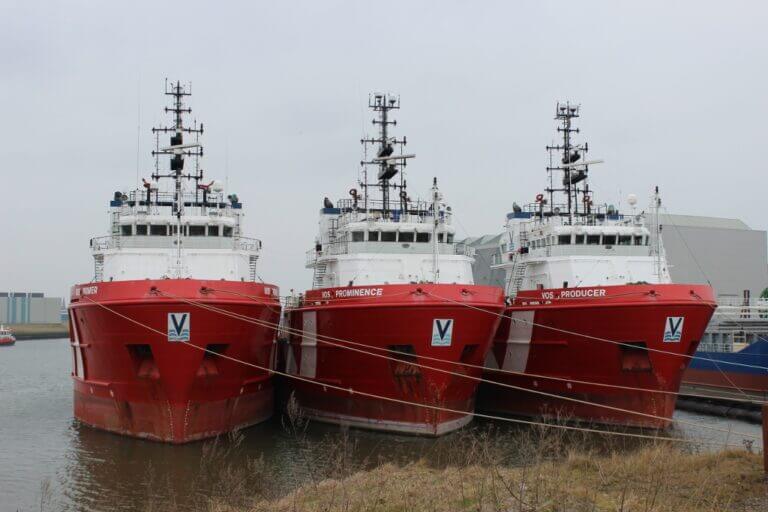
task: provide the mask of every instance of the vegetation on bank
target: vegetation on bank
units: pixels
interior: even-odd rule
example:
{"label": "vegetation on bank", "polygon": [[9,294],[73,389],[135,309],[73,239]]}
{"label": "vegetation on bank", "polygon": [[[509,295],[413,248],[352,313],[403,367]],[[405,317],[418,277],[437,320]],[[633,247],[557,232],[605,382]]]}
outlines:
{"label": "vegetation on bank", "polygon": [[341,479],[330,479],[303,486],[286,496],[276,500],[262,500],[243,506],[232,506],[221,500],[213,500],[208,509],[215,512],[274,511],[604,511],[675,511],[768,510],[768,496],[759,456],[744,451],[692,454],[658,444],[632,453],[601,456],[585,453],[569,453],[564,459],[538,462],[530,466],[517,467],[477,464],[436,469],[422,462],[399,467],[389,464],[367,471],[360,471]]}
{"label": "vegetation on bank", "polygon": [[[390,462],[363,460],[348,435],[307,447],[295,460],[287,461],[281,471],[303,472],[293,490],[282,492],[269,486],[275,471],[261,460],[250,461],[246,468],[227,466],[205,477],[212,486],[199,507],[209,512],[241,512],[462,511],[646,511],[768,511],[768,483],[763,472],[762,455],[752,452],[752,444],[746,444],[744,450],[703,451],[694,445],[660,440],[642,440],[541,427],[502,432],[492,426],[469,428],[435,442],[430,452],[422,454],[422,460],[397,465]],[[303,434],[307,423],[290,403],[285,427],[298,444],[309,442]],[[213,470],[227,455],[213,445],[204,456],[201,466]],[[237,449],[237,435],[225,450]]]}
{"label": "vegetation on bank", "polygon": [[17,339],[39,339],[69,337],[68,323],[55,323],[53,324],[13,324],[8,326],[11,330]]}

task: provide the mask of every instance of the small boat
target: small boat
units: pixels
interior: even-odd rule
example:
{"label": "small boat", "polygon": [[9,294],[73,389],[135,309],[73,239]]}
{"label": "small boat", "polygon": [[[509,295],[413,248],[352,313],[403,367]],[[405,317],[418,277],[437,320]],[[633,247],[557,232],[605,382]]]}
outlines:
{"label": "small boat", "polygon": [[11,330],[3,325],[0,325],[0,346],[10,346],[15,344],[16,339]]}
{"label": "small boat", "polygon": [[[455,430],[471,421],[482,364],[500,320],[504,304],[501,288],[473,284],[471,248],[456,242],[451,208],[444,203],[435,178],[428,200],[411,200],[403,173],[406,162],[414,156],[394,150],[405,145],[405,138],[392,137],[389,131],[395,122],[391,115],[400,105],[398,97],[377,93],[370,98],[369,107],[377,114],[378,136],[361,141],[367,147],[375,147],[364,161],[358,189],[352,188],[348,197],[334,204],[327,197],[319,214],[319,233],[313,248],[307,254],[306,266],[314,271],[312,288],[294,300],[286,312],[290,338],[285,361],[287,372],[297,377],[286,379],[286,385],[306,415],[319,421],[399,433],[436,436]],[[376,170],[370,181],[367,168]]]}

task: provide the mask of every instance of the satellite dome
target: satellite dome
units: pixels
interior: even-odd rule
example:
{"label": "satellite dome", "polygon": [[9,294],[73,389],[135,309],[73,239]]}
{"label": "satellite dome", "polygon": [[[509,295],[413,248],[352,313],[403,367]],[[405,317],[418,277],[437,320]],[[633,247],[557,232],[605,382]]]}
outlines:
{"label": "satellite dome", "polygon": [[218,180],[214,180],[210,187],[211,191],[216,192],[223,192],[224,188],[224,186],[222,182]]}
{"label": "satellite dome", "polygon": [[630,206],[634,207],[637,203],[637,196],[634,194],[629,194],[627,197],[627,201]]}

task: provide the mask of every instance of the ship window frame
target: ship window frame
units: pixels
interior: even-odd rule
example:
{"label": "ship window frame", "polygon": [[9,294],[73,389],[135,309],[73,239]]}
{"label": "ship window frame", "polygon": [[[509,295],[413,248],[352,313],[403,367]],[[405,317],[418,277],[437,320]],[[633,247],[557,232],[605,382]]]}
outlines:
{"label": "ship window frame", "polygon": [[379,231],[368,231],[368,241],[375,242],[381,241],[380,240],[380,238]]}
{"label": "ship window frame", "polygon": [[633,238],[633,245],[640,246],[644,245],[643,242],[643,235],[635,235]]}
{"label": "ship window frame", "polygon": [[404,243],[411,243],[415,242],[415,233],[412,231],[401,231],[403,232],[398,232],[398,241]]}
{"label": "ship window frame", "polygon": [[586,238],[586,245],[601,245],[601,235],[599,234],[588,234]]}
{"label": "ship window frame", "polygon": [[632,244],[632,235],[619,235],[617,241],[619,246],[631,246]]}
{"label": "ship window frame", "polygon": [[562,234],[558,235],[558,239],[557,244],[560,245],[571,245],[572,239],[571,235],[569,234],[565,235]]}
{"label": "ship window frame", "polygon": [[578,234],[574,236],[574,244],[577,245],[585,245],[586,238],[584,234]]}
{"label": "ship window frame", "polygon": [[133,232],[133,226],[129,224],[123,224],[125,225],[121,225],[121,233],[120,231],[121,236],[132,236]]}
{"label": "ship window frame", "polygon": [[233,228],[230,226],[223,226],[223,231],[222,236],[225,237],[232,237],[233,235]]}
{"label": "ship window frame", "polygon": [[193,225],[191,224],[187,226],[187,236],[194,237],[204,237],[206,233],[206,225]]}
{"label": "ship window frame", "polygon": [[394,231],[382,231],[381,234],[381,241],[384,242],[396,242],[397,240],[397,233]]}
{"label": "ship window frame", "polygon": [[365,231],[352,231],[351,234],[351,241],[354,242],[364,242],[365,240]]}
{"label": "ship window frame", "polygon": [[447,233],[446,242],[446,243],[451,244],[453,243],[454,239],[454,234],[452,233]]}
{"label": "ship window frame", "polygon": [[438,233],[438,243],[443,243],[444,239],[444,233]]}
{"label": "ship window frame", "polygon": [[426,232],[417,232],[416,235],[416,242],[419,243],[428,243],[430,242],[431,234]]}
{"label": "ship window frame", "polygon": [[136,236],[146,236],[148,235],[148,231],[147,224],[136,224]]}
{"label": "ship window frame", "polygon": [[[220,232],[219,227],[218,225],[208,225],[206,231],[206,236],[212,237],[216,237],[220,236]],[[214,234],[212,234],[214,228],[215,230]]]}
{"label": "ship window frame", "polygon": [[[168,232],[167,225],[165,224],[149,224],[149,236],[167,236]],[[162,232],[159,230],[162,229]]]}
{"label": "ship window frame", "polygon": [[602,239],[603,241],[603,245],[607,246],[611,246],[616,245],[617,239],[617,235],[603,235]]}

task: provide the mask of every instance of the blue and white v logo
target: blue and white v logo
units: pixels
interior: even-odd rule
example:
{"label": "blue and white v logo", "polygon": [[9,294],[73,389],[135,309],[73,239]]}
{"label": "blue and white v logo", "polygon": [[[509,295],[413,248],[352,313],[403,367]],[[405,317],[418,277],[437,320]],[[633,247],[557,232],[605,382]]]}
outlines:
{"label": "blue and white v logo", "polygon": [[681,341],[683,330],[684,321],[684,317],[667,317],[665,325],[664,335],[663,342],[677,342]]}
{"label": "blue and white v logo", "polygon": [[433,326],[431,344],[433,346],[450,346],[452,342],[453,319],[433,319]]}
{"label": "blue and white v logo", "polygon": [[189,341],[190,337],[190,327],[191,319],[189,313],[168,313],[168,323],[167,327],[168,341]]}

